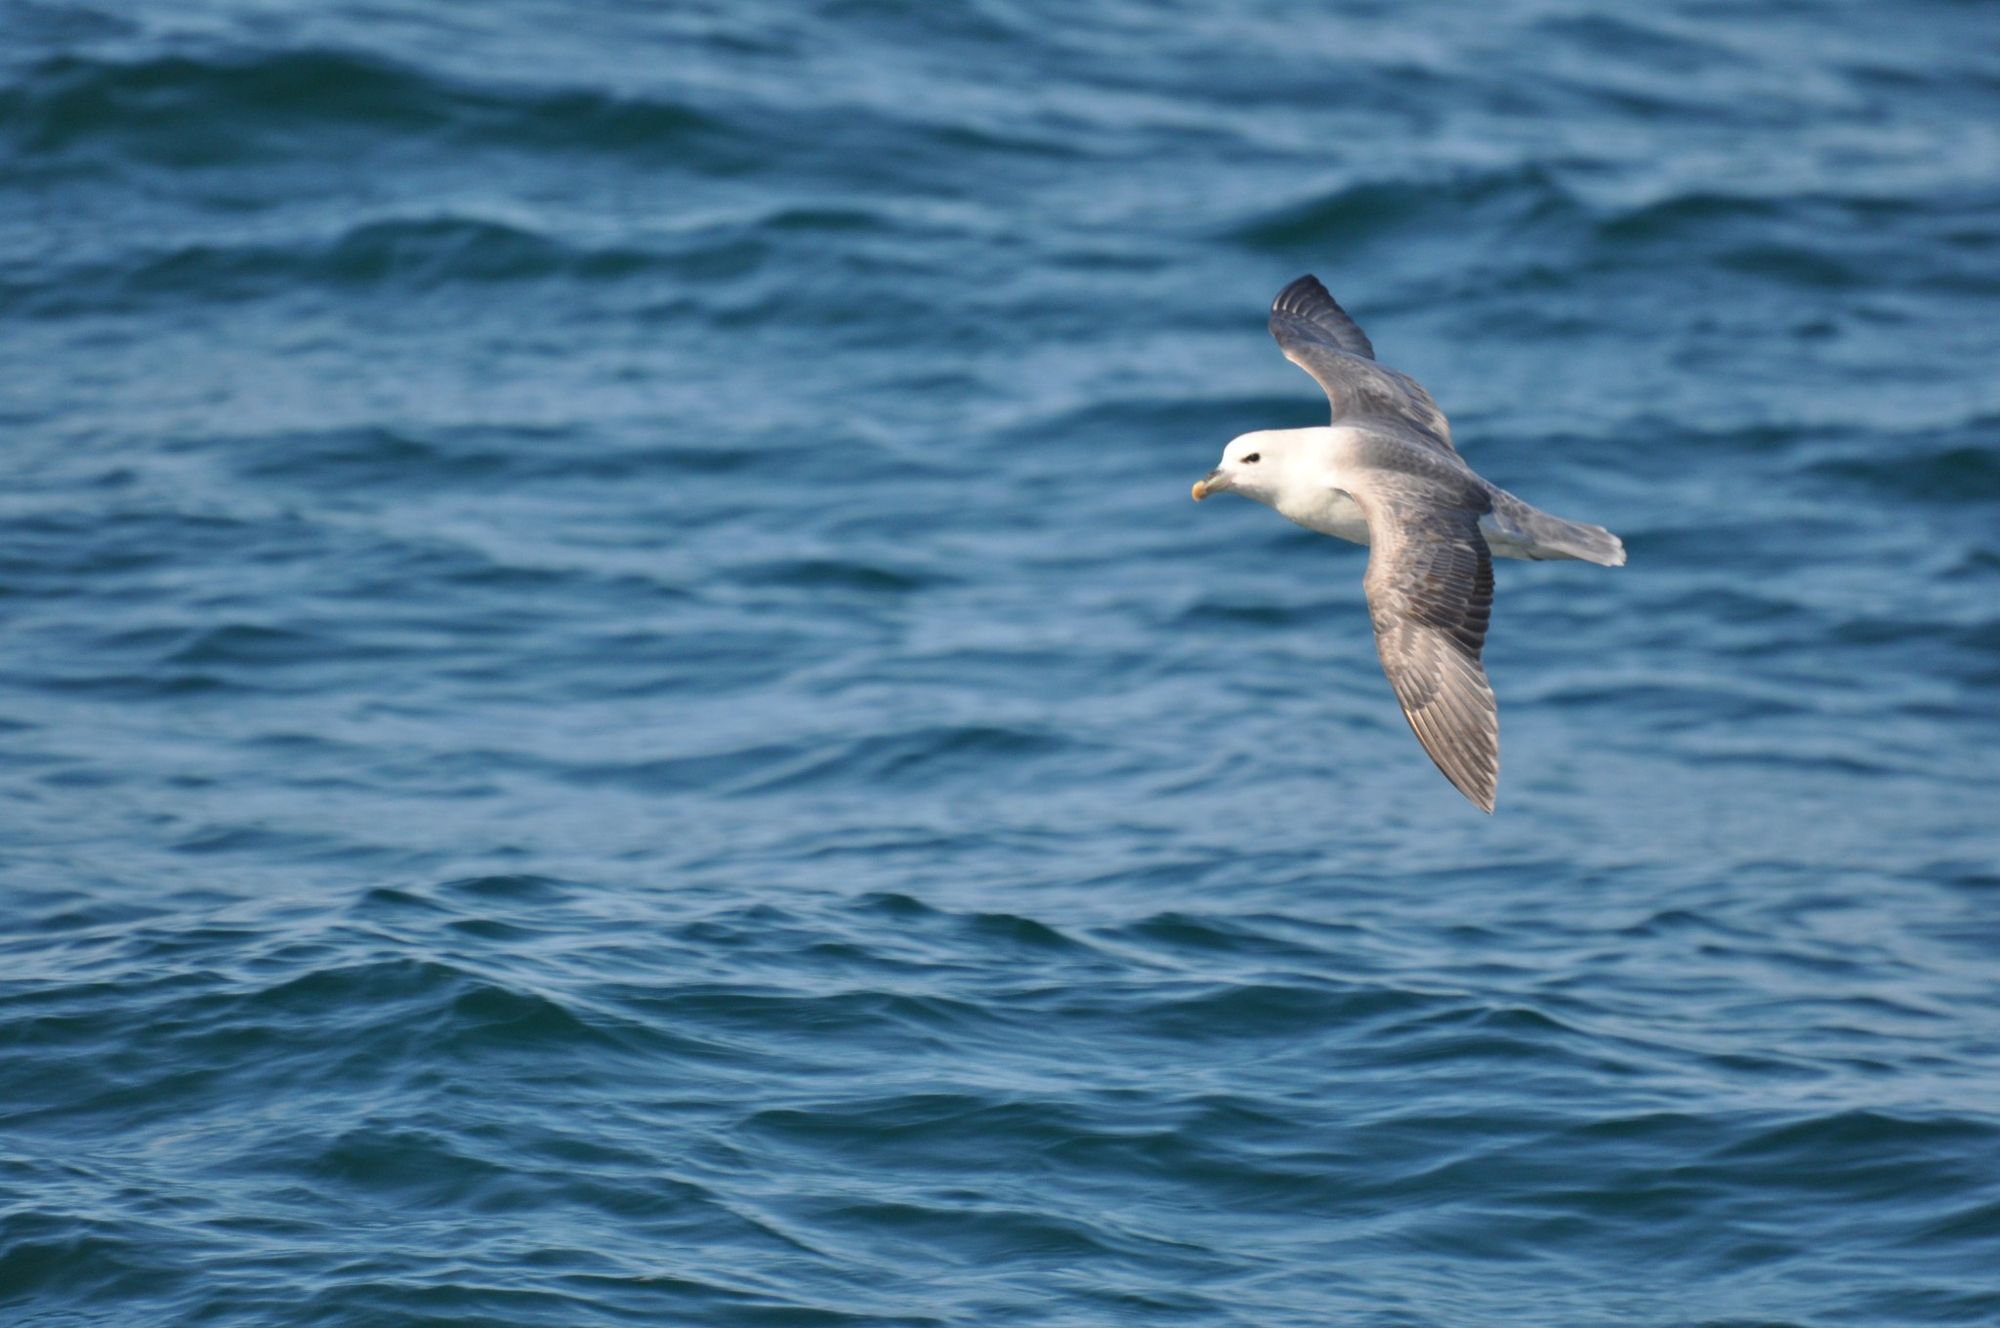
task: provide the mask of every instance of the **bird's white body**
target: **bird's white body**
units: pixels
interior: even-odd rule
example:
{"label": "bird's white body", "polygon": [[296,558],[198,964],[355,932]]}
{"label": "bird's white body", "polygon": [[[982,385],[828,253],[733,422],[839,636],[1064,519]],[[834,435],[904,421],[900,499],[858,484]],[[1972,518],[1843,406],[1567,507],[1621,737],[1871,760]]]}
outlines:
{"label": "bird's white body", "polygon": [[[1225,453],[1225,466],[1251,454],[1261,457],[1255,479],[1245,479],[1246,466],[1234,465],[1234,490],[1271,507],[1281,515],[1310,530],[1366,546],[1371,542],[1367,519],[1350,488],[1362,484],[1371,445],[1378,451],[1385,441],[1358,427],[1337,425],[1283,430],[1254,431],[1234,439]],[[1479,530],[1493,556],[1532,560],[1573,557],[1575,553],[1541,542],[1515,518],[1509,508],[1520,501],[1487,484],[1494,495],[1510,500],[1479,516]]]}
{"label": "bird's white body", "polygon": [[1259,431],[1241,436],[1230,447],[1241,455],[1261,455],[1264,469],[1253,485],[1239,486],[1239,492],[1265,503],[1290,520],[1309,529],[1364,545],[1370,542],[1366,518],[1344,484],[1349,458],[1358,441],[1358,430],[1343,425],[1295,429]]}

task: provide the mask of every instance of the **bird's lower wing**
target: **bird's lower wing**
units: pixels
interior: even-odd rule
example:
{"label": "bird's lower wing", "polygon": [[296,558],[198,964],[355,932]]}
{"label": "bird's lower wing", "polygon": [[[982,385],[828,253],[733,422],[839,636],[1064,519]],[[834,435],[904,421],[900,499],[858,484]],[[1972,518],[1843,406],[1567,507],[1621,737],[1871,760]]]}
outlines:
{"label": "bird's lower wing", "polygon": [[1480,659],[1492,605],[1493,579],[1491,557],[1479,527],[1479,510],[1410,478],[1386,473],[1378,483],[1354,486],[1353,495],[1369,521],[1371,555],[1364,585],[1383,667],[1413,731],[1444,775],[1471,801],[1489,813],[1494,810],[1499,765],[1497,708]]}

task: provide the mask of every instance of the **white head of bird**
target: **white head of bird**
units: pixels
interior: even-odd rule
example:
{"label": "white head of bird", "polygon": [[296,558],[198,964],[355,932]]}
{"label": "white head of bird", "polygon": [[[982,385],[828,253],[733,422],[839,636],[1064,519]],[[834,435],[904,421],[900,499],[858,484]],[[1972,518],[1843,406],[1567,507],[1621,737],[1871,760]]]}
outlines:
{"label": "white head of bird", "polygon": [[1234,492],[1267,505],[1277,505],[1284,488],[1305,478],[1300,472],[1305,469],[1318,469],[1321,459],[1315,445],[1328,429],[1257,430],[1237,437],[1228,444],[1217,467],[1193,486],[1192,497],[1198,502],[1215,493]]}

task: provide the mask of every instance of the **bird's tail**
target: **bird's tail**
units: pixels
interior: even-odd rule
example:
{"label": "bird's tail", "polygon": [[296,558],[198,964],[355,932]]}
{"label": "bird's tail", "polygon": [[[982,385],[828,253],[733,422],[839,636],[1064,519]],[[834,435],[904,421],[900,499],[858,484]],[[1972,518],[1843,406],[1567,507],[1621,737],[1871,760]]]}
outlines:
{"label": "bird's tail", "polygon": [[1504,492],[1494,494],[1493,524],[1487,538],[1495,553],[1525,559],[1575,559],[1606,566],[1622,566],[1627,560],[1621,539],[1603,527],[1566,520],[1545,512]]}

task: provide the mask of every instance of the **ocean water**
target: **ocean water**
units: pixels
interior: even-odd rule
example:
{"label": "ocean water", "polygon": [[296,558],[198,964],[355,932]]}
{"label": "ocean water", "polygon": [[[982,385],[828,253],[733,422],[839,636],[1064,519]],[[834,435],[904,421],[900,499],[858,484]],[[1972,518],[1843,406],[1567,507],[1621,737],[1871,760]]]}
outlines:
{"label": "ocean water", "polygon": [[[0,0],[0,1321],[43,1328],[184,1325],[1312,1326],[1705,1325],[1715,1328],[2000,1324],[2000,27],[1983,4],[1184,3],[1179,0],[718,0],[682,4]],[[1504,732],[1499,814],[1466,806],[1416,748],[1378,670],[1359,585],[1366,553],[1187,489],[1238,431],[1321,422],[1324,401],[1264,335],[1270,295],[1311,270],[1448,410],[1470,461],[1532,502],[1621,532],[1630,566],[1502,563],[1489,656]]]}

